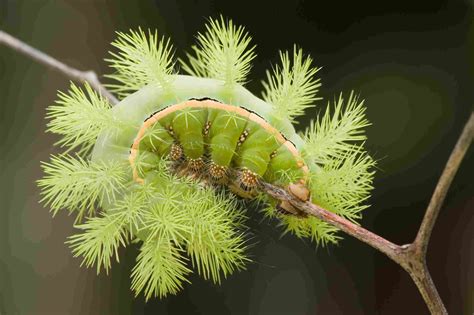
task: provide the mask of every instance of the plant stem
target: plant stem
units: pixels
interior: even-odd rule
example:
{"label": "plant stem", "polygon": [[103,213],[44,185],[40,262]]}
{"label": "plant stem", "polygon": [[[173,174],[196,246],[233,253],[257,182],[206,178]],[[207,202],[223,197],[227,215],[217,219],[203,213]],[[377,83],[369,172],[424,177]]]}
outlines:
{"label": "plant stem", "polygon": [[[350,235],[367,244],[386,255],[408,272],[415,283],[425,302],[432,314],[448,314],[440,297],[426,265],[426,257],[427,245],[436,220],[449,187],[464,156],[473,139],[474,133],[474,114],[471,114],[438,182],[414,242],[406,245],[397,245],[366,229],[317,205],[297,199],[282,188],[266,183],[261,183],[264,191],[276,199],[288,201],[294,206],[307,214],[318,218],[323,221],[333,225]],[[81,82],[87,82],[97,91],[109,99],[112,104],[119,102],[99,81],[96,74],[92,71],[79,71],[45,54],[0,30],[0,42],[31,58],[60,72],[72,79]]]}
{"label": "plant stem", "polygon": [[474,136],[474,113],[471,113],[470,118],[466,124],[461,135],[458,140],[454,149],[450,156],[434,191],[420,227],[414,242],[415,246],[420,248],[422,254],[426,256],[427,246],[436,220],[448,190],[462,160]]}
{"label": "plant stem", "polygon": [[44,53],[30,46],[5,32],[0,29],[0,44],[3,44],[21,53],[42,64],[62,73],[73,80],[79,82],[87,82],[97,91],[102,95],[107,98],[112,105],[115,105],[118,101],[100,82],[97,75],[94,71],[81,71],[71,67]]}
{"label": "plant stem", "polygon": [[268,194],[277,199],[290,202],[293,206],[307,214],[318,218],[337,227],[343,231],[385,254],[407,271],[415,283],[429,309],[432,314],[447,314],[447,311],[432,280],[426,264],[426,251],[430,235],[448,189],[461,162],[474,137],[474,112],[470,116],[450,156],[432,197],[414,243],[399,246],[355,224],[348,220],[309,202],[305,202],[293,196],[284,189],[267,183],[262,183],[263,190]]}

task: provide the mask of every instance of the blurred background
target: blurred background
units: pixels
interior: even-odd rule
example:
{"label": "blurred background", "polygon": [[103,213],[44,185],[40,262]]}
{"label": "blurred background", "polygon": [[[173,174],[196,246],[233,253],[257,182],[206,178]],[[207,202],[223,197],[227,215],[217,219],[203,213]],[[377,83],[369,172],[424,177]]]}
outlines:
{"label": "blurred background", "polygon": [[[104,61],[116,32],[138,27],[155,29],[172,39],[179,57],[193,44],[195,32],[202,31],[206,17],[222,14],[245,26],[253,36],[257,54],[248,88],[259,96],[265,72],[278,58],[278,49],[291,49],[295,42],[314,57],[316,64],[324,68],[319,72],[323,84],[320,95],[326,99],[299,120],[301,129],[341,92],[357,91],[366,101],[368,117],[373,124],[368,130],[367,148],[379,162],[373,196],[361,222],[363,226],[398,244],[411,242],[415,236],[431,194],[459,134],[473,109],[474,93],[474,14],[472,1],[445,0],[401,1],[163,1],[158,0],[120,1],[0,0],[0,28],[68,64],[83,70],[91,69],[100,74],[109,73]],[[74,259],[64,241],[72,232],[73,218],[62,212],[53,220],[47,209],[38,204],[39,197],[35,182],[41,175],[40,162],[58,151],[52,146],[57,137],[45,133],[45,108],[56,99],[57,90],[67,90],[69,79],[0,45],[0,172],[0,314],[345,314],[428,314],[423,300],[408,275],[389,259],[359,241],[345,236],[338,246],[323,248],[289,235],[281,237],[281,229],[273,222],[263,221],[258,213],[249,212],[250,232],[255,242],[249,253],[254,261],[246,271],[238,272],[217,286],[194,275],[180,294],[146,303],[141,295],[135,298],[130,290],[130,272],[138,251],[137,246],[121,251],[121,262],[114,264],[110,274],[95,275],[95,270],[80,267],[81,259]],[[473,314],[474,308],[474,150],[471,146],[454,180],[434,230],[428,252],[428,265],[441,296],[451,314]]]}

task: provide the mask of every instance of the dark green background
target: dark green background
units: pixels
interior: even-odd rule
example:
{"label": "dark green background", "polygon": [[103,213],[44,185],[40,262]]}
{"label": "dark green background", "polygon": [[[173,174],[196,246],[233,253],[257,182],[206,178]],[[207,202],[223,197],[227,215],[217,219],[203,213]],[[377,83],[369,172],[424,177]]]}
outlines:
{"label": "dark green background", "polygon": [[[373,124],[368,130],[367,148],[379,161],[373,197],[361,225],[399,244],[410,242],[414,237],[433,189],[458,135],[473,108],[474,96],[474,16],[471,1],[280,1],[125,1],[10,1],[0,0],[0,28],[75,67],[107,74],[104,60],[115,31],[139,27],[156,29],[173,40],[179,56],[191,45],[195,33],[203,29],[205,18],[221,13],[247,28],[258,47],[249,89],[258,94],[261,89],[260,80],[271,63],[278,59],[277,49],[290,49],[296,42],[315,58],[323,83],[321,96],[331,100],[341,92],[358,91],[366,100],[368,117]],[[81,261],[72,257],[64,241],[72,232],[73,219],[62,212],[53,220],[47,210],[38,204],[38,190],[33,182],[41,176],[39,161],[47,159],[56,137],[45,133],[44,109],[56,99],[56,91],[67,89],[68,79],[0,45],[1,200],[0,210],[0,314],[349,314],[427,314],[424,304],[409,276],[386,257],[352,238],[346,238],[337,246],[322,248],[288,235],[283,237],[273,222],[262,221],[259,214],[250,214],[251,234],[257,243],[249,252],[255,262],[217,287],[195,276],[179,295],[145,303],[142,296],[135,298],[129,290],[129,274],[137,253],[136,246],[121,252],[121,264],[114,264],[110,275],[95,276],[95,271],[79,267]],[[472,314],[474,310],[474,187],[473,151],[471,147],[455,179],[435,228],[429,250],[428,264],[443,299],[452,314]],[[318,107],[308,111],[299,124],[302,129],[326,104],[320,101]]]}

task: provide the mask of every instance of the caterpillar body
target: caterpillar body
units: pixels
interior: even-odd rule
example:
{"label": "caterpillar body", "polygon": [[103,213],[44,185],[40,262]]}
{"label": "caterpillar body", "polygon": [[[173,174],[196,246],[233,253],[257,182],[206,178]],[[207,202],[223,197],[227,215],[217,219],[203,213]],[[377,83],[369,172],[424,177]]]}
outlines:
{"label": "caterpillar body", "polygon": [[107,59],[116,73],[108,76],[118,82],[109,86],[122,100],[113,106],[87,84],[82,88],[73,84],[67,93],[60,92],[58,101],[47,108],[48,131],[61,136],[57,144],[67,147],[67,151],[42,164],[44,175],[38,182],[44,202],[54,214],[63,209],[76,214],[77,232],[67,240],[75,256],[81,256],[86,266],[108,271],[114,257],[118,261],[120,247],[139,241],[141,245],[136,264],[132,271],[132,290],[137,294],[143,292],[146,298],[178,293],[194,268],[201,276],[217,283],[236,270],[245,268],[247,261],[246,215],[238,197],[257,200],[260,209],[266,216],[279,220],[284,230],[302,238],[310,238],[318,244],[336,243],[339,239],[336,228],[314,217],[305,215],[287,202],[280,202],[261,192],[261,181],[282,187],[301,200],[310,201],[351,220],[356,220],[367,206],[362,203],[370,196],[374,162],[362,147],[365,137],[362,129],[370,124],[365,117],[365,106],[352,92],[346,101],[341,96],[302,133],[298,134],[293,126],[296,117],[303,114],[306,108],[313,106],[320,83],[310,57],[304,57],[301,49],[280,53],[281,64],[268,73],[261,99],[243,87],[254,54],[249,37],[242,28],[221,18],[216,20],[210,19],[204,34],[197,34],[198,46],[194,46],[186,61],[180,60],[182,68],[188,75],[177,73],[172,48],[169,42],[150,32],[118,33],[118,39],[111,44],[119,51],[111,53],[113,59]]}
{"label": "caterpillar body", "polygon": [[[256,195],[258,180],[261,179],[290,189],[297,197],[305,201],[309,199],[309,190],[306,186],[309,171],[295,144],[301,144],[303,140],[295,132],[291,124],[274,116],[270,105],[260,100],[242,86],[234,86],[230,88],[221,81],[180,75],[176,75],[172,80],[172,86],[165,91],[159,86],[151,85],[131,95],[113,108],[115,115],[129,121],[129,125],[140,126],[139,128],[123,128],[114,137],[104,134],[93,152],[93,160],[125,156],[124,151],[131,147],[128,159],[133,170],[133,179],[142,184],[147,171],[153,170],[153,160],[163,157],[168,157],[175,162],[174,169],[184,175],[193,175],[215,183],[227,185],[233,192],[242,197],[250,198]],[[287,203],[280,203],[277,207],[293,214],[302,214]],[[135,164],[137,158],[151,166],[145,169],[139,169]],[[282,131],[272,126],[271,122],[281,127]]]}

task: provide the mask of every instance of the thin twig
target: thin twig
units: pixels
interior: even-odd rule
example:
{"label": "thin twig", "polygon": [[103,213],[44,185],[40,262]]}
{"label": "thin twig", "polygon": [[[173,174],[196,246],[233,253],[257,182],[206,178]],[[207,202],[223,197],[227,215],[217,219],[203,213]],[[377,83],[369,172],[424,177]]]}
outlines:
{"label": "thin twig", "polygon": [[115,105],[118,101],[100,82],[97,75],[94,71],[81,71],[71,67],[44,53],[19,40],[5,32],[0,30],[0,44],[3,44],[25,55],[40,63],[60,72],[75,81],[80,82],[87,82],[98,92],[109,100],[112,105]]}
{"label": "thin twig", "polygon": [[431,313],[436,314],[447,314],[447,311],[432,280],[426,264],[426,250],[430,235],[448,189],[461,162],[474,137],[474,112],[470,117],[452,152],[434,192],[414,243],[399,246],[355,224],[348,220],[309,202],[304,202],[290,194],[285,189],[266,183],[261,184],[266,193],[277,199],[290,202],[293,206],[307,214],[318,218],[337,227],[343,231],[385,254],[407,271],[417,286]]}
{"label": "thin twig", "polygon": [[338,228],[350,235],[369,245],[385,254],[396,262],[397,256],[397,251],[401,247],[393,243],[336,214],[329,211],[317,205],[310,202],[305,202],[294,196],[282,188],[265,182],[260,183],[264,191],[274,198],[283,201],[288,201],[299,210],[309,215],[313,216]]}
{"label": "thin twig", "polygon": [[449,158],[432,196],[419,230],[413,245],[419,249],[422,255],[426,255],[428,243],[436,220],[448,190],[462,160],[470,144],[473,140],[474,134],[474,113],[471,113],[470,118],[466,124],[462,133],[454,149]]}
{"label": "thin twig", "polygon": [[428,271],[426,265],[424,258],[411,253],[409,245],[399,246],[368,230],[356,224],[321,207],[310,202],[305,202],[295,197],[280,187],[267,183],[261,183],[263,190],[271,196],[279,200],[288,201],[295,207],[308,215],[313,216],[338,228],[348,234],[367,244],[385,254],[408,272],[417,286],[429,309],[432,314],[447,314],[446,310]]}
{"label": "thin twig", "polygon": [[[385,254],[409,273],[423,297],[429,309],[432,314],[448,314],[434,284],[426,265],[426,250],[430,235],[448,189],[457,170],[465,154],[473,139],[474,133],[474,113],[470,117],[448,161],[435,190],[416,238],[413,243],[401,246],[393,243],[374,233],[348,220],[309,202],[305,202],[295,197],[282,188],[266,183],[262,183],[262,187],[265,192],[278,200],[287,201],[303,212],[335,226],[341,230]],[[117,104],[117,99],[101,85],[95,73],[91,71],[83,72],[68,66],[5,33],[0,30],[0,42],[16,50],[37,61],[61,72],[72,79],[81,82],[86,81],[97,91],[108,98],[112,104]]]}

